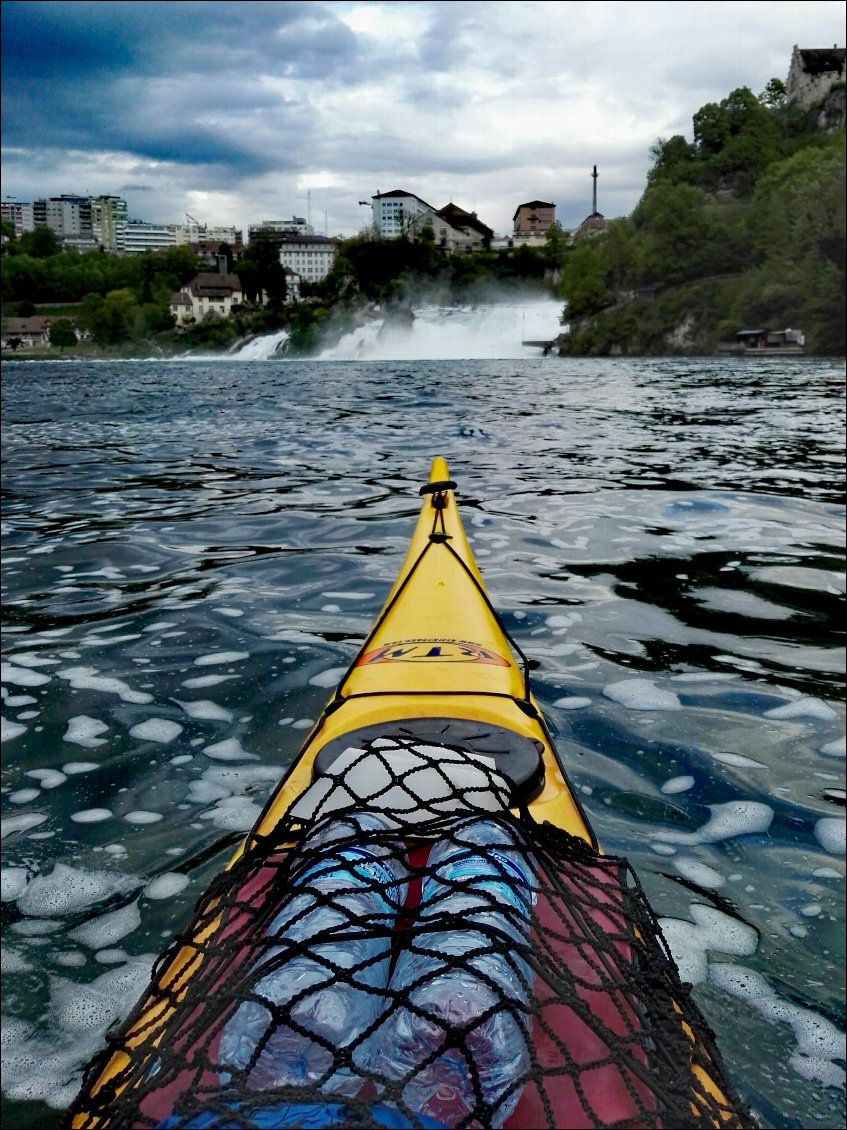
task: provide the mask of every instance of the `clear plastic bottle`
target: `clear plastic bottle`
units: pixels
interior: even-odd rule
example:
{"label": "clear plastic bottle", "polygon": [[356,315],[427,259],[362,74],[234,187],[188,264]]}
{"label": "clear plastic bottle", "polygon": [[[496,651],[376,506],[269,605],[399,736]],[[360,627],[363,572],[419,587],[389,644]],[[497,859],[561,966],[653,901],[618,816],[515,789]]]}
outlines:
{"label": "clear plastic bottle", "polygon": [[[316,945],[307,953],[296,954],[253,985],[252,992],[281,1007],[309,989],[315,989],[291,1007],[290,1017],[337,1049],[352,1044],[385,1008],[393,921],[407,894],[407,872],[400,844],[374,843],[368,833],[385,831],[389,826],[382,817],[370,812],[355,812],[320,822],[303,843],[310,848],[329,846],[329,850],[292,877],[293,893],[269,925],[269,934],[287,943],[300,943],[338,926],[343,932],[341,940]],[[287,1085],[314,1085],[319,1082],[323,1092],[355,1096],[364,1078],[348,1065],[332,1072],[334,1053],[278,1019],[258,1001],[244,1000],[224,1028],[217,1053],[223,1082],[230,1080],[227,1065],[244,1071],[269,1028],[274,1029],[245,1082],[257,1091]],[[347,981],[334,974],[328,962],[345,969],[367,963]],[[262,966],[285,952],[287,945],[271,946],[262,957]],[[339,838],[346,842],[333,852],[330,844]],[[356,1065],[361,1061],[359,1047],[351,1052]]]}
{"label": "clear plastic bottle", "polygon": [[[458,824],[429,853],[430,876],[422,884],[420,917],[422,926],[428,918],[443,927],[420,933],[398,957],[389,988],[405,996],[412,1008],[396,1004],[370,1042],[369,1057],[372,1071],[403,1083],[403,1103],[412,1111],[448,1127],[479,1124],[470,1115],[480,1103],[465,1052],[454,1040],[440,1056],[436,1051],[445,1043],[445,1028],[463,1033],[464,1049],[473,1060],[490,1125],[501,1127],[519,1102],[521,1081],[529,1066],[527,1003],[532,974],[518,951],[527,938],[536,889],[532,865],[515,827],[493,819],[476,819]],[[445,927],[441,914],[460,917],[466,928]],[[494,1007],[493,1013],[479,1024],[477,1019]],[[418,1068],[429,1057],[433,1061]]]}

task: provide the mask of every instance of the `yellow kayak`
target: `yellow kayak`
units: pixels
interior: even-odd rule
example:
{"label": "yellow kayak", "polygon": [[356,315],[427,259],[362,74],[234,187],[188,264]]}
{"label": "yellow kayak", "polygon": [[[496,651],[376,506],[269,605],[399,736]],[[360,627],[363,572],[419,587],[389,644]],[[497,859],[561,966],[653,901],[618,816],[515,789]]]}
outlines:
{"label": "yellow kayak", "polygon": [[[679,976],[641,889],[625,861],[602,853],[529,687],[529,662],[506,631],[492,605],[463,529],[446,461],[435,458],[408,552],[376,624],[243,845],[197,906],[195,918],[160,960],[146,994],[89,1069],[68,1121],[71,1127],[499,1126],[514,1127],[744,1127],[756,1125],[727,1078],[710,1031]],[[476,878],[431,901],[449,885],[443,869],[458,858],[461,869],[492,826],[502,834]],[[352,997],[370,1018],[333,1043],[314,1018]],[[325,894],[330,863],[343,858],[356,893],[382,909],[371,916]],[[267,1070],[274,1050],[304,1045],[325,1065],[297,1076]],[[307,893],[333,907],[326,928],[297,932],[295,910]],[[449,1008],[422,1003],[454,978],[465,987]],[[429,1040],[433,1051],[404,1067],[407,1041]],[[244,1017],[262,1017],[266,1029],[245,1044]],[[401,982],[412,956],[433,975]],[[333,821],[349,836],[320,840]],[[313,901],[303,921],[319,922]]]}

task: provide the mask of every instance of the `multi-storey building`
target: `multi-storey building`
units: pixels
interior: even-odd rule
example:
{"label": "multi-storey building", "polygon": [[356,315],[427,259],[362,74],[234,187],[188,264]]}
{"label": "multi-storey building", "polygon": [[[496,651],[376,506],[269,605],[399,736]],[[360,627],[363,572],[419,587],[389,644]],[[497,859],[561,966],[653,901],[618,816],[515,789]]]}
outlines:
{"label": "multi-storey building", "polygon": [[555,223],[555,204],[538,200],[534,200],[518,206],[513,217],[513,246],[527,245],[532,246],[542,246],[545,242],[546,232]]}
{"label": "multi-storey building", "polygon": [[33,204],[29,202],[8,201],[0,204],[0,218],[13,225],[16,237],[20,237],[25,232],[34,230],[34,215]]}
{"label": "multi-storey building", "polygon": [[169,298],[169,307],[176,320],[177,326],[182,326],[191,322],[200,322],[208,315],[227,317],[232,313],[234,307],[242,306],[244,299],[242,285],[237,275],[202,272]]}
{"label": "multi-storey building", "polygon": [[292,235],[282,235],[278,261],[285,267],[299,275],[302,280],[308,283],[314,283],[324,279],[331,269],[337,253],[337,240],[318,235]]}
{"label": "multi-storey building", "polygon": [[447,253],[457,253],[483,250],[489,248],[494,237],[494,231],[479,220],[475,212],[468,213],[452,202],[438,210],[430,210],[415,217],[409,229],[410,238],[419,239],[422,229],[428,226],[432,229],[436,246]]}
{"label": "multi-storey building", "polygon": [[95,241],[104,251],[117,252],[124,249],[125,230],[128,222],[128,213],[126,200],[116,196],[100,196],[91,200],[92,233]]}
{"label": "multi-storey building", "polygon": [[374,225],[382,239],[398,238],[409,233],[410,228],[416,223],[417,218],[427,213],[435,213],[435,208],[413,194],[400,189],[385,193],[378,193],[371,198]]}

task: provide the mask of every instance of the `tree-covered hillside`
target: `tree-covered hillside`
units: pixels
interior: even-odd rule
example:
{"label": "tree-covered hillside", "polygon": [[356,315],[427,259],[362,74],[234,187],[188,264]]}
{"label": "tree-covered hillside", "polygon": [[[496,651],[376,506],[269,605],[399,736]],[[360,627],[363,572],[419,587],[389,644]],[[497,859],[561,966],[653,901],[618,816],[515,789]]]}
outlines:
{"label": "tree-covered hillside", "polygon": [[844,83],[835,85],[824,104],[804,112],[785,106],[782,83],[774,79],[759,98],[743,87],[719,103],[703,106],[693,118],[693,142],[681,136],[658,140],[651,153],[653,160],[645,192],[631,216],[610,221],[604,233],[577,242],[567,253],[561,287],[569,329],[564,350],[578,354],[710,354],[721,339],[732,339],[741,328],[803,329],[808,353],[838,355],[845,353],[845,168]]}

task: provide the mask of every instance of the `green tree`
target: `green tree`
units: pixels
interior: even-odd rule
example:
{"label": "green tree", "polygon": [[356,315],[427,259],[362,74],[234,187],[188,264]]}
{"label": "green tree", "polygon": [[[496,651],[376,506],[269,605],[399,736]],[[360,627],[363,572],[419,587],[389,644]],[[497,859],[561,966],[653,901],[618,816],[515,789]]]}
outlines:
{"label": "green tree", "polygon": [[762,104],[770,109],[778,109],[783,107],[786,97],[786,88],[784,83],[778,78],[772,78],[767,84],[764,90],[759,96],[759,100]]}
{"label": "green tree", "polygon": [[65,348],[77,345],[77,337],[70,319],[61,318],[51,323],[49,330],[49,339],[51,346],[57,347],[63,352]]}
{"label": "green tree", "polygon": [[31,231],[23,233],[17,243],[19,253],[41,259],[46,258],[60,254],[62,250],[61,244],[56,235],[51,229],[45,226],[40,226]]}

